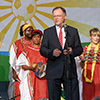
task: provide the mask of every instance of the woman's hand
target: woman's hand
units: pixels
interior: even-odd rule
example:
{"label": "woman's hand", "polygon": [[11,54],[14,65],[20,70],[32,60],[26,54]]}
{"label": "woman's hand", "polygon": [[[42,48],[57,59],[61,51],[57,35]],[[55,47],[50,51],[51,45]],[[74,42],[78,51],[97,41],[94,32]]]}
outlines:
{"label": "woman's hand", "polygon": [[15,70],[13,69],[12,68],[13,72],[13,79],[16,81],[18,81],[18,75],[17,75]]}

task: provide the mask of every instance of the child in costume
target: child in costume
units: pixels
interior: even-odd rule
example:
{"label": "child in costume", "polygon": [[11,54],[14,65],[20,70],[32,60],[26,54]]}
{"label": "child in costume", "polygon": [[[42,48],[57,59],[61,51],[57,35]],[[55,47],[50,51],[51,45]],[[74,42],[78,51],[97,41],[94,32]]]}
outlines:
{"label": "child in costume", "polygon": [[21,81],[20,84],[21,99],[19,100],[47,100],[48,98],[47,80],[45,78],[45,68],[47,59],[45,57],[41,56],[39,51],[40,49],[40,43],[42,42],[40,42],[42,34],[43,33],[39,30],[34,30],[32,33],[32,37],[33,45],[29,46],[26,47],[28,48],[25,48],[23,52],[22,52],[18,58],[17,62],[17,66],[20,68],[20,72],[19,77]]}
{"label": "child in costume", "polygon": [[88,46],[86,46],[82,49],[84,50],[82,56],[81,54],[80,59],[83,61],[80,63],[84,63],[83,70],[83,100],[92,100],[94,97],[99,96],[100,96],[100,32],[98,28],[94,28],[90,30],[90,37],[89,35],[91,42]]}

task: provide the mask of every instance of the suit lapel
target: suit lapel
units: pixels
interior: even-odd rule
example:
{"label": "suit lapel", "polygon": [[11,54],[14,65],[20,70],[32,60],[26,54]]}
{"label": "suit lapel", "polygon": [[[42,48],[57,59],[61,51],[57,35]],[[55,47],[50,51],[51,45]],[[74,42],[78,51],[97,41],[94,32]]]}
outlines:
{"label": "suit lapel", "polygon": [[55,43],[57,46],[57,47],[61,48],[61,47],[57,33],[56,28],[56,26],[53,26],[53,36],[55,36],[51,38],[54,38]]}

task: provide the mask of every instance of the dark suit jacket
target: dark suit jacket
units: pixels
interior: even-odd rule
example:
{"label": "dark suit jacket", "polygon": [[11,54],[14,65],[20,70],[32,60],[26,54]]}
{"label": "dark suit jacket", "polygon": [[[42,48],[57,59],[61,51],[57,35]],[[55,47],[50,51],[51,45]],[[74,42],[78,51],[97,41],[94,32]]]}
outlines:
{"label": "dark suit jacket", "polygon": [[[69,63],[71,64],[67,63],[68,59],[63,53],[63,51],[61,46],[57,35],[56,28],[55,26],[54,26],[49,28],[45,30],[44,29],[44,33],[42,42],[40,50],[41,55],[48,58],[47,65],[46,73],[46,77],[47,79],[52,78],[61,78],[65,69],[64,70],[64,65],[67,69],[68,66],[69,76],[71,78],[76,78],[77,76],[76,70],[76,66],[75,62],[74,57],[79,56],[83,51],[80,41],[80,40],[77,29],[70,26],[67,26],[66,28],[67,32],[66,33],[66,38],[67,36],[64,48],[65,50],[67,47],[67,43],[69,48],[70,46],[72,49],[72,54],[70,55],[70,59],[71,63]],[[53,50],[57,48],[60,49],[62,52],[62,54],[58,57],[54,57],[53,54]]]}

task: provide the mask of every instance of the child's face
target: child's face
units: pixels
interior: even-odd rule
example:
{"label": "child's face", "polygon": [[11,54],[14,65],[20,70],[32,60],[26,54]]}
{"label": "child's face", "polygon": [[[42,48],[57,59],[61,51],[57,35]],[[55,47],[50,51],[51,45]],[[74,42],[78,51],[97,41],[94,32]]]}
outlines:
{"label": "child's face", "polygon": [[98,32],[93,32],[95,33],[91,34],[90,39],[93,44],[98,44],[96,43],[100,42],[100,33]]}
{"label": "child's face", "polygon": [[39,34],[35,35],[32,37],[33,44],[38,45],[40,44],[40,40],[41,38]]}

